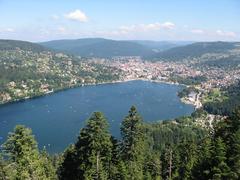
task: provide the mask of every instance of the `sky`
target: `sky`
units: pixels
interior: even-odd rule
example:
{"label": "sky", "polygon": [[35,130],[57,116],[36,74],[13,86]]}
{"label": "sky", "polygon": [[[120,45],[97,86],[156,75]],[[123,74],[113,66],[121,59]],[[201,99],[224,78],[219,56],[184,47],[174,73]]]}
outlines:
{"label": "sky", "polygon": [[71,39],[99,37],[120,40],[144,40],[167,41],[240,41],[240,0],[0,0],[0,39],[13,39],[37,42],[59,39]]}

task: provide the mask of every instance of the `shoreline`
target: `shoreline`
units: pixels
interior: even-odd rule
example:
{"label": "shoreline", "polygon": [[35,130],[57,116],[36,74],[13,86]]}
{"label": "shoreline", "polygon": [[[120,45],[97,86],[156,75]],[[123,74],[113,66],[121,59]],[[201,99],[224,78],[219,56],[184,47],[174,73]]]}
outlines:
{"label": "shoreline", "polygon": [[[0,103],[0,107],[2,106],[11,104],[21,102],[27,101],[33,99],[40,98],[46,96],[63,91],[69,90],[70,89],[82,87],[87,86],[95,86],[102,85],[113,84],[129,82],[134,81],[143,81],[155,83],[162,83],[172,85],[179,85],[188,87],[184,84],[181,84],[173,82],[157,80],[153,80],[142,78],[136,78],[134,79],[130,79],[120,80],[108,82],[93,83],[85,84],[80,84],[73,86],[60,89],[53,90],[49,92],[47,92],[43,94],[38,95],[30,97],[29,96],[21,98],[22,99],[17,99],[10,101],[2,103]],[[190,104],[194,106],[196,105],[193,103],[187,103],[183,101],[182,102],[186,104]]]}
{"label": "shoreline", "polygon": [[198,92],[196,96],[192,101],[189,96],[181,98],[180,99],[183,103],[193,105],[195,108],[195,110],[199,109],[203,106],[201,100],[200,102],[199,98],[201,94],[201,91],[199,94]]}

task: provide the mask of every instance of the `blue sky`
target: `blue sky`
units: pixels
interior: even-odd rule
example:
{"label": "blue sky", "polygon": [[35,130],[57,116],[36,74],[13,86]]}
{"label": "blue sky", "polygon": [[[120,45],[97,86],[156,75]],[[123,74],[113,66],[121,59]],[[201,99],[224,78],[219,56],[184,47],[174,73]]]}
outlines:
{"label": "blue sky", "polygon": [[43,41],[57,39],[95,37],[100,37],[116,39],[166,40],[203,41],[214,41],[218,40],[231,41],[240,41],[240,0],[144,0],[37,0],[0,0],[0,39],[16,39],[32,41]]}

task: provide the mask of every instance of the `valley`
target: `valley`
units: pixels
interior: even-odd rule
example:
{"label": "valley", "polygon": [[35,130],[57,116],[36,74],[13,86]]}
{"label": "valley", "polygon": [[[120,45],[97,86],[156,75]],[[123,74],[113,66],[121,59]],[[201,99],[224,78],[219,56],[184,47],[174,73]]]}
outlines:
{"label": "valley", "polygon": [[[9,41],[2,41],[3,46],[0,49],[1,58],[0,63],[1,74],[0,81],[1,86],[0,99],[1,104],[30,98],[45,95],[57,91],[78,86],[99,84],[104,83],[121,82],[141,79],[158,82],[177,83],[189,86],[193,86],[206,92],[210,91],[215,88],[220,88],[228,86],[237,82],[240,76],[240,68],[234,64],[239,62],[240,53],[239,46],[234,45],[237,43],[224,45],[225,43],[210,44],[212,51],[205,51],[197,56],[193,57],[182,58],[172,61],[171,58],[167,61],[168,57],[164,60],[147,60],[140,56],[120,56],[108,58],[94,57],[81,57],[54,51],[39,45],[27,42]],[[185,48],[190,50],[195,48],[195,44],[178,47],[174,47],[174,53],[177,48],[181,49]],[[226,62],[221,66],[213,62],[222,62]],[[173,51],[170,49],[165,52]],[[198,42],[197,49],[200,46]],[[223,49],[226,51],[219,51]]]}
{"label": "valley", "polygon": [[61,0],[42,1],[24,0],[0,0],[0,176],[0,180],[240,180],[240,25],[239,0],[229,0],[215,1],[203,0],[199,1],[191,0],[186,1],[132,0],[111,1],[107,0],[75,1]]}

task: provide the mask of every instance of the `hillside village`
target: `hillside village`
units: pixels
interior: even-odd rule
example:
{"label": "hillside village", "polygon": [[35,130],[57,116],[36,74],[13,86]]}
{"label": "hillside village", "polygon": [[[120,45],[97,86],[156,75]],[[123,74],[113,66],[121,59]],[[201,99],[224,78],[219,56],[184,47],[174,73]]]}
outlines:
{"label": "hillside village", "polygon": [[33,97],[51,93],[55,91],[82,85],[93,84],[111,81],[119,80],[120,74],[119,70],[102,64],[98,64],[82,60],[72,56],[59,53],[54,53],[45,51],[37,53],[32,51],[27,51],[16,49],[17,50],[0,51],[0,66],[1,74],[0,83],[1,87],[0,94],[0,104],[4,103]]}
{"label": "hillside village", "polygon": [[[139,56],[118,56],[110,58],[90,57],[86,58],[48,50],[39,45],[23,42],[25,49],[21,48],[14,44],[8,43],[12,47],[0,49],[0,69],[2,73],[0,80],[0,104],[48,94],[56,91],[79,86],[99,84],[101,83],[120,82],[139,79],[159,82],[176,83],[194,87],[204,92],[209,92],[214,89],[218,89],[229,86],[237,82],[240,78],[240,66],[239,68],[240,51],[239,46],[227,51],[221,52],[205,53],[200,56],[175,59],[153,60],[148,60]],[[189,97],[187,101],[196,104],[199,94],[195,93],[194,97]],[[202,92],[201,96],[205,95]]]}

